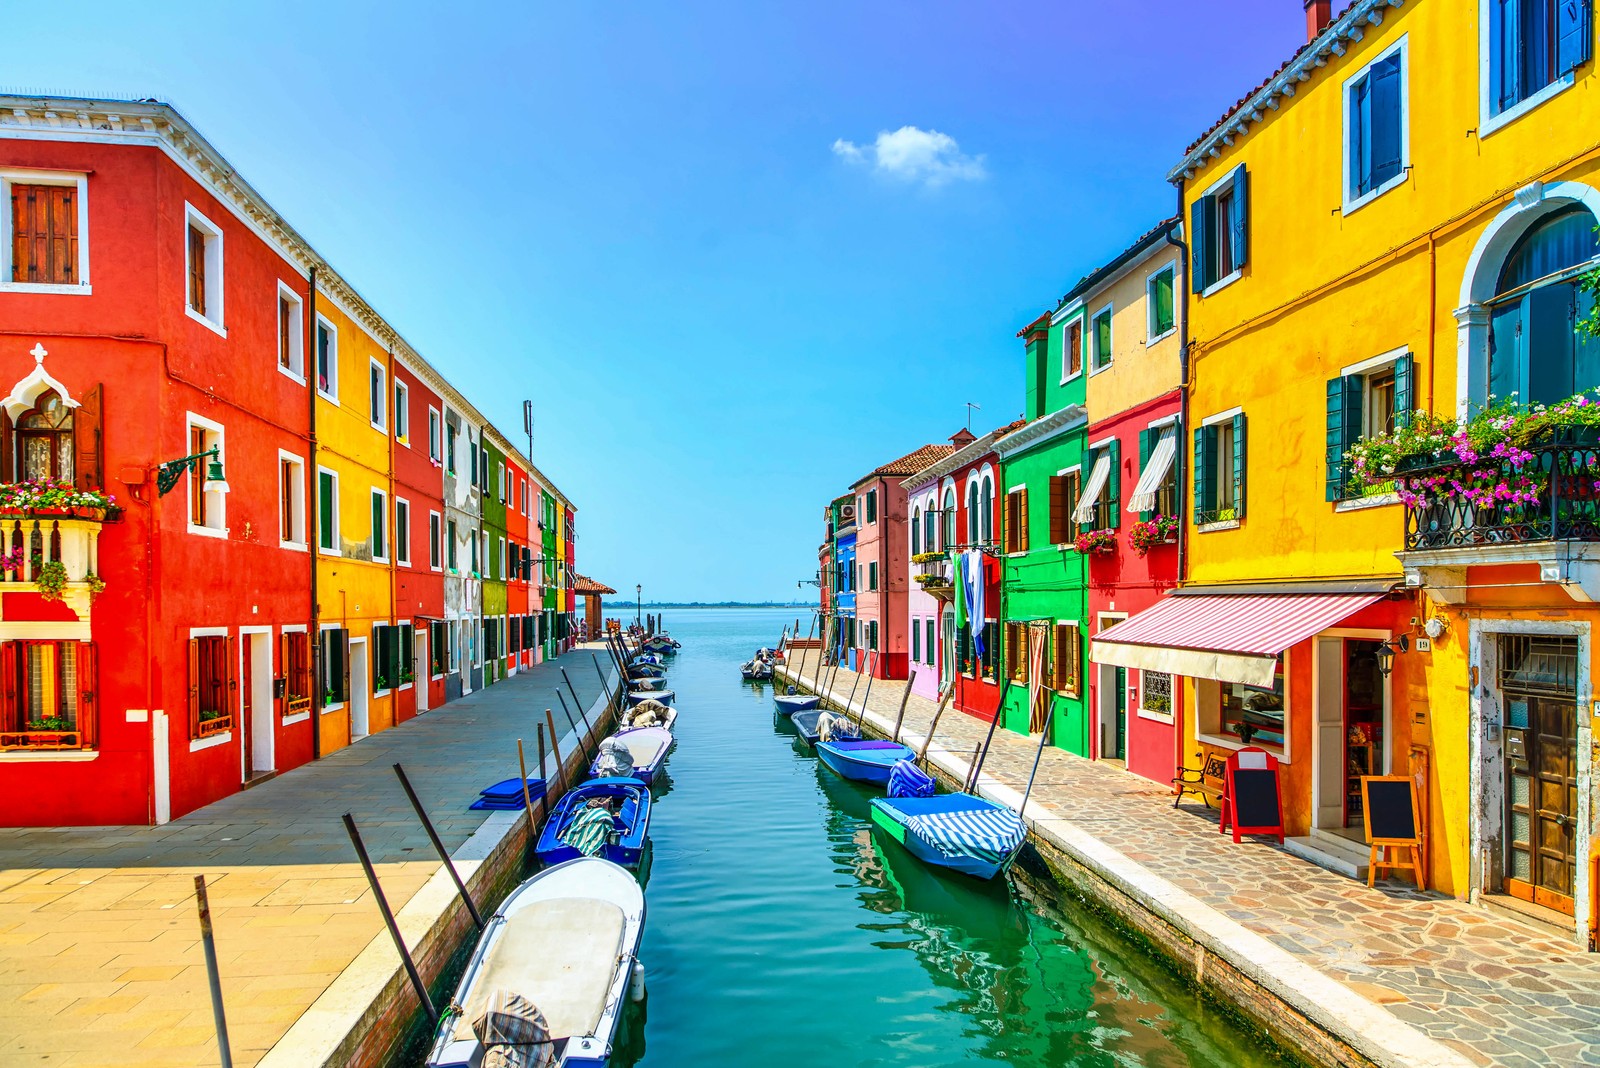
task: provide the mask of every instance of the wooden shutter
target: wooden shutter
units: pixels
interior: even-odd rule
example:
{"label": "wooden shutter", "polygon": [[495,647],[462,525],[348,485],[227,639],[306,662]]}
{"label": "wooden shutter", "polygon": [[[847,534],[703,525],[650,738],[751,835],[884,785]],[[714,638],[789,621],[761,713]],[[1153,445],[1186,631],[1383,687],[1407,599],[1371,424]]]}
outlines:
{"label": "wooden shutter", "polygon": [[1209,286],[1212,257],[1213,198],[1207,196],[1198,198],[1191,204],[1191,250],[1190,265],[1191,291],[1198,294]]}
{"label": "wooden shutter", "polygon": [[207,315],[206,274],[205,270],[206,244],[204,233],[191,224],[188,229],[188,269],[189,307],[203,315]]}
{"label": "wooden shutter", "polygon": [[1121,474],[1120,439],[1113,438],[1108,446],[1109,464],[1109,471],[1106,489],[1108,508],[1107,528],[1115,530],[1120,527],[1120,480]]}
{"label": "wooden shutter", "polygon": [[1015,495],[1017,499],[1018,523],[1018,538],[1017,551],[1026,552],[1030,546],[1029,531],[1028,500],[1028,492],[1025,486]]}
{"label": "wooden shutter", "polygon": [[1068,516],[1065,505],[1067,476],[1057,475],[1049,478],[1049,536],[1051,544],[1061,544],[1068,540],[1067,535]]}
{"label": "wooden shutter", "polygon": [[102,384],[97,384],[80,396],[80,404],[73,414],[73,443],[76,485],[81,489],[104,490],[103,469],[102,429],[103,417]]}
{"label": "wooden shutter", "polygon": [[33,200],[35,187],[15,184],[11,186],[13,282],[26,282],[34,280],[33,234],[34,224]]}
{"label": "wooden shutter", "polygon": [[1563,75],[1568,74],[1590,59],[1592,54],[1592,9],[1591,0],[1564,0],[1556,3],[1557,73]]}
{"label": "wooden shutter", "polygon": [[76,188],[46,187],[48,191],[49,221],[49,263],[45,281],[67,284],[75,282],[78,251]]}
{"label": "wooden shutter", "polygon": [[12,185],[13,281],[60,284],[75,284],[78,254],[77,211],[77,195],[74,186]]}
{"label": "wooden shutter", "polygon": [[1369,139],[1370,167],[1368,174],[1373,188],[1398,175],[1402,166],[1401,87],[1400,55],[1395,53],[1373,65],[1368,76],[1368,100],[1370,123],[1366,130]]}
{"label": "wooden shutter", "polygon": [[335,632],[339,640],[339,660],[342,673],[340,700],[350,700],[350,678],[351,674],[350,651],[347,631],[341,629]]}
{"label": "wooden shutter", "polygon": [[1194,501],[1193,506],[1197,522],[1207,522],[1210,518],[1203,518],[1215,508],[1215,462],[1213,457],[1216,444],[1216,431],[1214,427],[1200,426],[1193,431],[1194,465],[1193,481],[1194,489]]}
{"label": "wooden shutter", "polygon": [[1400,356],[1396,361],[1394,370],[1395,386],[1393,397],[1393,411],[1394,425],[1398,429],[1410,426],[1415,406],[1415,360],[1410,354]]}
{"label": "wooden shutter", "polygon": [[1070,689],[1075,696],[1081,693],[1082,636],[1081,630],[1076,624],[1070,627],[1070,661],[1069,674],[1071,682]]}
{"label": "wooden shutter", "polygon": [[1249,213],[1248,194],[1248,178],[1245,164],[1239,164],[1233,172],[1233,194],[1231,208],[1231,219],[1225,222],[1230,226],[1234,258],[1233,269],[1243,268],[1248,262]]}
{"label": "wooden shutter", "polygon": [[190,737],[194,739],[199,737],[200,715],[200,639],[190,638],[188,645],[189,715]]}
{"label": "wooden shutter", "polygon": [[1234,438],[1233,475],[1235,490],[1235,517],[1241,521],[1245,516],[1247,471],[1246,416],[1241,413],[1234,416],[1232,421]]}
{"label": "wooden shutter", "polygon": [[77,658],[78,720],[77,727],[80,733],[80,745],[85,748],[93,747],[97,738],[98,728],[98,709],[96,701],[97,683],[97,660],[95,644],[91,642],[78,642],[76,646]]}
{"label": "wooden shutter", "polygon": [[5,731],[20,730],[24,727],[19,714],[17,688],[18,679],[17,660],[18,641],[6,641],[0,644],[0,706],[0,729]]}
{"label": "wooden shutter", "polygon": [[1352,375],[1328,380],[1326,392],[1327,402],[1325,500],[1336,501],[1343,499],[1347,492],[1348,473],[1343,457],[1359,435],[1362,418],[1362,396],[1364,383],[1361,376]]}

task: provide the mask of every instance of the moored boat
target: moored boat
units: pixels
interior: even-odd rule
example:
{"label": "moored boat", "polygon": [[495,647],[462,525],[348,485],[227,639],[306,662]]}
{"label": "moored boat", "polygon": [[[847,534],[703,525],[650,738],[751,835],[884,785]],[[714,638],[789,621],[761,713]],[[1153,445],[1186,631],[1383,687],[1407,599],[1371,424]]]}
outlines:
{"label": "moored boat", "polygon": [[670,730],[663,726],[629,728],[619,731],[600,743],[600,751],[590,766],[590,775],[616,775],[621,769],[618,764],[631,763],[632,777],[648,784],[652,781],[676,740]]}
{"label": "moored boat", "polygon": [[636,705],[646,700],[654,700],[667,705],[672,704],[675,698],[674,691],[664,688],[649,690],[630,690],[626,696],[627,704]]}
{"label": "moored boat", "polygon": [[[652,802],[646,781],[629,775],[593,779],[569,790],[556,805],[540,833],[535,852],[542,863],[550,865],[593,854],[623,867],[636,867],[647,843]],[[587,814],[593,800],[603,801],[610,820],[609,829],[598,816]],[[604,840],[595,845],[603,831]]]}
{"label": "moored boat", "polygon": [[788,715],[818,707],[821,697],[816,695],[784,694],[774,696],[774,704],[779,712]]}
{"label": "moored boat", "polygon": [[819,741],[816,745],[817,754],[824,764],[844,778],[878,784],[887,784],[894,764],[901,759],[911,759],[915,755],[909,747],[895,742],[863,739],[845,739],[833,741]]}
{"label": "moored boat", "polygon": [[620,711],[618,722],[619,729],[627,729],[636,727],[655,726],[669,730],[673,729],[678,713],[677,708],[654,702],[642,702],[641,704],[627,707]]}
{"label": "moored boat", "polygon": [[829,716],[834,717],[834,727],[830,732],[832,736],[842,738],[846,736],[854,738],[857,733],[853,722],[841,714],[819,708],[798,711],[788,717],[797,734],[808,743],[814,746],[821,740],[822,728],[822,717]]}
{"label": "moored boat", "polygon": [[654,690],[664,688],[666,684],[666,678],[659,677],[647,677],[633,678],[629,680],[629,688],[635,690]]}
{"label": "moored boat", "polygon": [[478,1068],[497,1037],[526,1063],[550,1064],[562,1068],[599,1068],[607,1063],[634,976],[645,917],[644,895],[638,881],[626,870],[602,859],[585,857],[540,871],[510,894],[486,925],[449,1006],[442,1014],[426,1068]]}
{"label": "moored boat", "polygon": [[884,797],[871,800],[871,820],[922,861],[982,879],[991,879],[1007,870],[1026,840],[1026,825],[1008,806],[983,798],[963,793],[918,797]]}

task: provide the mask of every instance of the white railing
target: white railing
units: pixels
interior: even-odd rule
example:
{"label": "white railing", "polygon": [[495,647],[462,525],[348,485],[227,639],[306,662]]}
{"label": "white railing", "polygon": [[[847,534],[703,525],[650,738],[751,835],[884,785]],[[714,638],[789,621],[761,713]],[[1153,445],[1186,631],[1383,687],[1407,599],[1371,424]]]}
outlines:
{"label": "white railing", "polygon": [[0,517],[0,554],[6,564],[18,562],[20,566],[0,571],[0,585],[35,584],[48,564],[59,563],[64,570],[67,583],[85,583],[91,574],[97,574],[97,540],[103,523],[95,519],[51,516]]}

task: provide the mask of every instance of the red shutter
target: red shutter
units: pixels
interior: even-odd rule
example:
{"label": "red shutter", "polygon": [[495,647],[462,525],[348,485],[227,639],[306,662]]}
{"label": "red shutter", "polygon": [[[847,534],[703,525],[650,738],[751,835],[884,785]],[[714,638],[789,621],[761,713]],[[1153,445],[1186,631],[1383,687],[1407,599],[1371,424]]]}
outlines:
{"label": "red shutter", "polygon": [[188,642],[189,680],[189,722],[191,739],[199,738],[200,712],[200,639],[192,638]]}
{"label": "red shutter", "polygon": [[18,641],[7,641],[0,644],[0,689],[0,730],[20,730],[22,726],[17,705],[17,653]]}
{"label": "red shutter", "polygon": [[73,442],[75,461],[75,482],[79,489],[103,490],[102,407],[102,384],[97,384],[80,396],[80,404],[73,414]]}
{"label": "red shutter", "polygon": [[24,282],[33,280],[32,240],[34,227],[32,206],[35,186],[12,185],[13,281]]}
{"label": "red shutter", "polygon": [[95,645],[91,642],[78,642],[77,646],[78,726],[81,735],[80,744],[83,748],[92,748],[96,742],[98,731],[98,707],[96,702],[97,682],[97,661]]}
{"label": "red shutter", "polygon": [[203,315],[207,313],[205,282],[205,235],[197,228],[191,225],[188,229],[188,267],[189,307]]}
{"label": "red shutter", "polygon": [[49,245],[49,282],[76,283],[77,245],[77,219],[76,190],[68,187],[48,187],[50,232]]}

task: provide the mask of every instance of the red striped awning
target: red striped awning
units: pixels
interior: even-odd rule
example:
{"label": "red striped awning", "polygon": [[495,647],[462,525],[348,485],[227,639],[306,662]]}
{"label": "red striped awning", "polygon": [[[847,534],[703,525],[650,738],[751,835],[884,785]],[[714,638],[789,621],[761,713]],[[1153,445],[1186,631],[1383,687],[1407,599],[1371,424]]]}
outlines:
{"label": "red striped awning", "polygon": [[1099,663],[1261,686],[1272,686],[1277,657],[1286,649],[1338,623],[1359,610],[1385,597],[1384,593],[1337,593],[1333,594],[1169,595],[1151,608],[1101,632],[1092,642],[1091,659]]}

